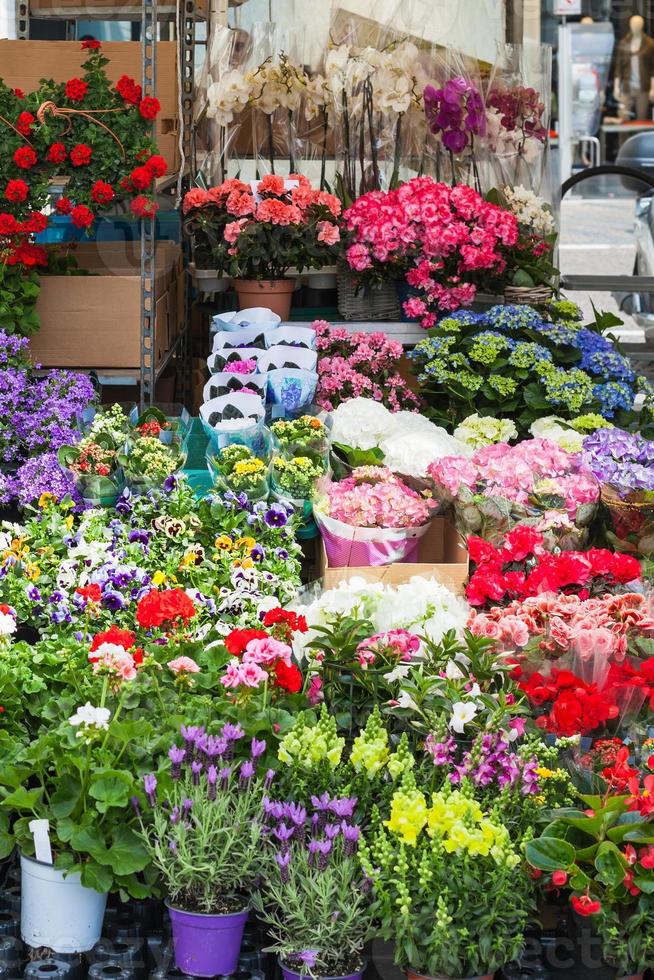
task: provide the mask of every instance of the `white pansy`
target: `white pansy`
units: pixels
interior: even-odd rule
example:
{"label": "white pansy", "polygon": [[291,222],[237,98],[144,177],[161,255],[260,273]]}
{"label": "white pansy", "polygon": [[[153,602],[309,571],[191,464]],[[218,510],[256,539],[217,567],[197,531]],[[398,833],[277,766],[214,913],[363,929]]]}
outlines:
{"label": "white pansy", "polygon": [[0,636],[8,636],[16,632],[16,620],[11,614],[0,611]]}
{"label": "white pansy", "polygon": [[79,707],[73,715],[69,717],[68,721],[71,726],[80,728],[81,730],[77,732],[77,737],[81,737],[87,728],[95,728],[101,730],[107,730],[111,714],[110,710],[104,707],[95,707],[89,701],[84,705]]}
{"label": "white pansy", "polygon": [[449,724],[451,729],[459,734],[463,734],[466,724],[473,720],[477,713],[477,706],[472,702],[469,701],[465,702],[457,702],[452,705],[452,713]]}

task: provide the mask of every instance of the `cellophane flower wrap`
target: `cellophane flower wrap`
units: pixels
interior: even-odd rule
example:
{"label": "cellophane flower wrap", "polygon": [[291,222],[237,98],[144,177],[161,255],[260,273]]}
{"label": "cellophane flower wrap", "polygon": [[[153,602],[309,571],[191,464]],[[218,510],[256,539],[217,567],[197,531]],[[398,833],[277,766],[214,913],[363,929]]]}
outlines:
{"label": "cellophane flower wrap", "polygon": [[435,496],[452,506],[458,531],[465,537],[475,535],[496,546],[500,545],[505,534],[518,524],[530,526],[543,534],[545,548],[573,550],[584,546],[588,536],[588,529],[597,509],[600,493],[597,481],[578,455],[568,453],[556,444],[544,439],[531,439],[512,447],[505,443],[494,444],[477,451],[472,457],[444,457],[430,465],[428,472],[434,484]]}
{"label": "cellophane flower wrap", "polygon": [[582,457],[601,485],[602,514],[605,520],[605,532],[610,545],[618,550],[650,558],[654,553],[654,441],[645,440],[641,435],[615,428],[598,430],[584,439]]}
{"label": "cellophane flower wrap", "polygon": [[430,499],[414,490],[387,468],[375,466],[362,466],[354,469],[351,476],[339,483],[327,482],[320,486],[314,502],[314,515],[321,532],[329,564],[334,567],[383,565],[395,562],[416,562],[419,539],[426,533],[437,505]]}

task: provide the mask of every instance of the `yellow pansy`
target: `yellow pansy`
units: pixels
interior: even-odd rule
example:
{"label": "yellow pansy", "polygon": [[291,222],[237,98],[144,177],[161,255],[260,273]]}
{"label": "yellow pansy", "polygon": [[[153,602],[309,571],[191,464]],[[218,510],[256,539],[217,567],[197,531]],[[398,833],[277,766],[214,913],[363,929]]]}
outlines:
{"label": "yellow pansy", "polygon": [[162,584],[166,581],[166,575],[163,571],[159,570],[153,574],[152,579],[152,584],[156,587]]}
{"label": "yellow pansy", "polygon": [[43,509],[47,508],[49,506],[56,501],[57,498],[52,493],[48,492],[43,492],[39,498],[38,502],[38,506]]}
{"label": "yellow pansy", "polygon": [[230,537],[224,534],[217,537],[215,541],[215,547],[220,550],[230,551],[233,547],[233,543]]}
{"label": "yellow pansy", "polygon": [[235,548],[241,548],[245,550],[250,551],[254,548],[256,544],[256,540],[250,536],[245,536],[247,537],[238,538],[235,543]]}
{"label": "yellow pansy", "polygon": [[235,559],[232,563],[232,567],[248,569],[253,567],[253,562],[251,558],[247,557],[242,559]]}
{"label": "yellow pansy", "polygon": [[65,525],[68,530],[71,530],[73,526],[74,520],[74,519],[73,515],[69,515],[65,520]]}

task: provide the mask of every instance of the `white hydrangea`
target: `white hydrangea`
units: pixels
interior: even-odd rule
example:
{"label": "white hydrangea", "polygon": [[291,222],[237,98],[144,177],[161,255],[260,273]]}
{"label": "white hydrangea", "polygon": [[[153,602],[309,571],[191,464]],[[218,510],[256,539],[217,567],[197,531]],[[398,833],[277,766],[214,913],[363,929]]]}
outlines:
{"label": "white hydrangea", "polygon": [[562,418],[555,416],[546,416],[533,422],[530,428],[530,433],[536,438],[547,439],[556,443],[569,452],[581,452],[585,436],[568,426]]}

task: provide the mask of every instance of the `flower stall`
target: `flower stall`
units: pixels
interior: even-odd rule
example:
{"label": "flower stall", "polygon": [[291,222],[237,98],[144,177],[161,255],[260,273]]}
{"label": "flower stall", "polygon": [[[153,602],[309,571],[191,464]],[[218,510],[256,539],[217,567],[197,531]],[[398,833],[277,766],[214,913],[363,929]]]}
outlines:
{"label": "flower stall", "polygon": [[[7,978],[90,980],[231,976],[253,980],[458,980],[643,977],[654,968],[654,567],[654,388],[609,333],[617,318],[597,311],[590,318],[560,292],[553,258],[558,229],[544,177],[549,122],[544,64],[506,48],[495,63],[407,38],[344,31],[338,21],[318,66],[258,35],[241,61],[220,30],[209,41],[221,64],[199,87],[198,134],[217,133],[211,166],[192,161],[177,203],[184,242],[158,242],[149,299],[155,306],[150,355],[171,368],[171,398],[110,390],[111,373],[139,369],[142,336],[121,328],[145,296],[128,244],[98,240],[96,219],[141,221],[152,232],[168,164],[150,137],[160,104],[107,58],[101,42],[87,38],[70,78],[44,80],[26,94],[17,84],[1,84],[0,367],[0,969]],[[94,320],[86,299],[101,296],[103,315]],[[192,393],[184,382],[189,351],[194,361]]]}

